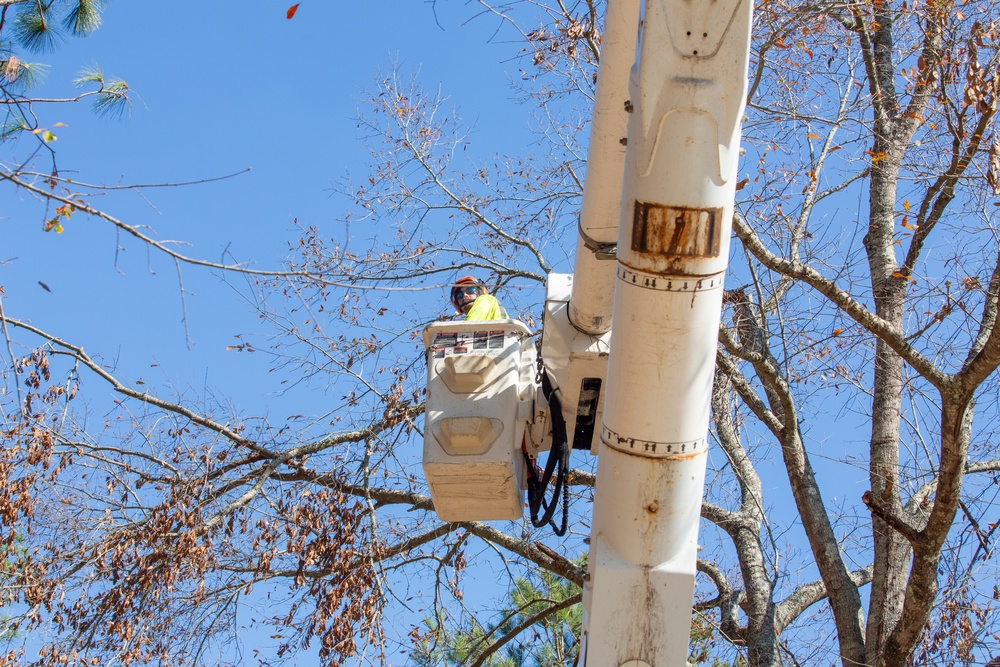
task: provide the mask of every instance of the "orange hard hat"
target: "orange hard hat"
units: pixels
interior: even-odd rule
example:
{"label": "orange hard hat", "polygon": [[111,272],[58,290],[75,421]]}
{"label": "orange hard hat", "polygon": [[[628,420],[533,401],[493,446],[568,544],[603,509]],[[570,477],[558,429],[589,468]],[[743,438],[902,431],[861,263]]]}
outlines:
{"label": "orange hard hat", "polygon": [[451,302],[458,307],[457,296],[457,290],[465,286],[475,286],[480,290],[482,294],[489,294],[488,290],[483,282],[472,276],[463,276],[455,281],[451,291]]}

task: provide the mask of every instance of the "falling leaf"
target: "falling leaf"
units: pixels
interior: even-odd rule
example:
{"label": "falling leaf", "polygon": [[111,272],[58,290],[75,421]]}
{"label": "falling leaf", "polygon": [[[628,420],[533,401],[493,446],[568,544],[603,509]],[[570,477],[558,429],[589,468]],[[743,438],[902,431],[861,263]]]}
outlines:
{"label": "falling leaf", "polygon": [[818,135],[812,133],[808,133],[806,138],[809,139],[819,139],[822,138]]}
{"label": "falling leaf", "polygon": [[286,19],[292,19],[295,15],[299,7],[300,3],[296,3],[288,8],[286,15]]}
{"label": "falling leaf", "polygon": [[51,293],[51,289],[44,283],[40,281],[38,281],[38,285],[39,285],[46,291]]}
{"label": "falling leaf", "polygon": [[899,278],[906,278],[906,276],[902,273],[897,271],[892,273],[892,277]]}

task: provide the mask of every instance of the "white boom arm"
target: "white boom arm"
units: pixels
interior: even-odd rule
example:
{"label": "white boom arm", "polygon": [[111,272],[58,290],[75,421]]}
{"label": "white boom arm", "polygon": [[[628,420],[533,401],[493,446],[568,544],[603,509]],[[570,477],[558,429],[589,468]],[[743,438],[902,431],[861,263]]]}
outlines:
{"label": "white boom arm", "polygon": [[575,258],[572,292],[569,304],[569,320],[576,329],[587,334],[600,335],[611,330],[615,274],[614,248],[617,243],[626,148],[625,136],[628,122],[624,102],[628,97],[628,73],[635,59],[636,29],[638,21],[640,0],[610,0],[606,13],[598,78],[589,144],[587,170],[580,216],[578,241]]}
{"label": "white boom arm", "polygon": [[592,667],[681,667],[686,664],[696,565],[698,525],[705,470],[710,399],[733,210],[750,41],[752,0],[644,0],[636,62],[630,74],[628,139],[618,241],[611,344],[600,445],[587,586],[585,590],[584,666]]}

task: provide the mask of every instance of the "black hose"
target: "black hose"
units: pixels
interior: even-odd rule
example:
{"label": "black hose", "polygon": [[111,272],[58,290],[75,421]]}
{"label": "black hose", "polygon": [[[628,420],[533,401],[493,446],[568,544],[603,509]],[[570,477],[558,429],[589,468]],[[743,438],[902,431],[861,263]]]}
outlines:
{"label": "black hose", "polygon": [[[532,524],[536,527],[551,525],[556,536],[564,536],[568,526],[569,504],[569,461],[570,447],[558,392],[553,390],[547,373],[542,372],[541,380],[543,393],[548,401],[552,422],[552,445],[547,458],[545,468],[540,478],[536,467],[525,452],[525,464],[528,468],[527,477],[527,488],[528,502]],[[557,525],[552,519],[562,495],[562,516],[561,525]],[[545,492],[552,481],[553,491],[551,500],[546,501]]]}

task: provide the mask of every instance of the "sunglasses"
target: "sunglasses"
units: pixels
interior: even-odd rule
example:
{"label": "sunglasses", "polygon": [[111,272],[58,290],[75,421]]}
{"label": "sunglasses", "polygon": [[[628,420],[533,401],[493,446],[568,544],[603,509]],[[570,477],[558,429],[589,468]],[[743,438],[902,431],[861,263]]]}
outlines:
{"label": "sunglasses", "polygon": [[480,292],[480,288],[475,286],[471,286],[469,287],[459,287],[454,290],[454,294],[457,299],[458,296],[476,294]]}

